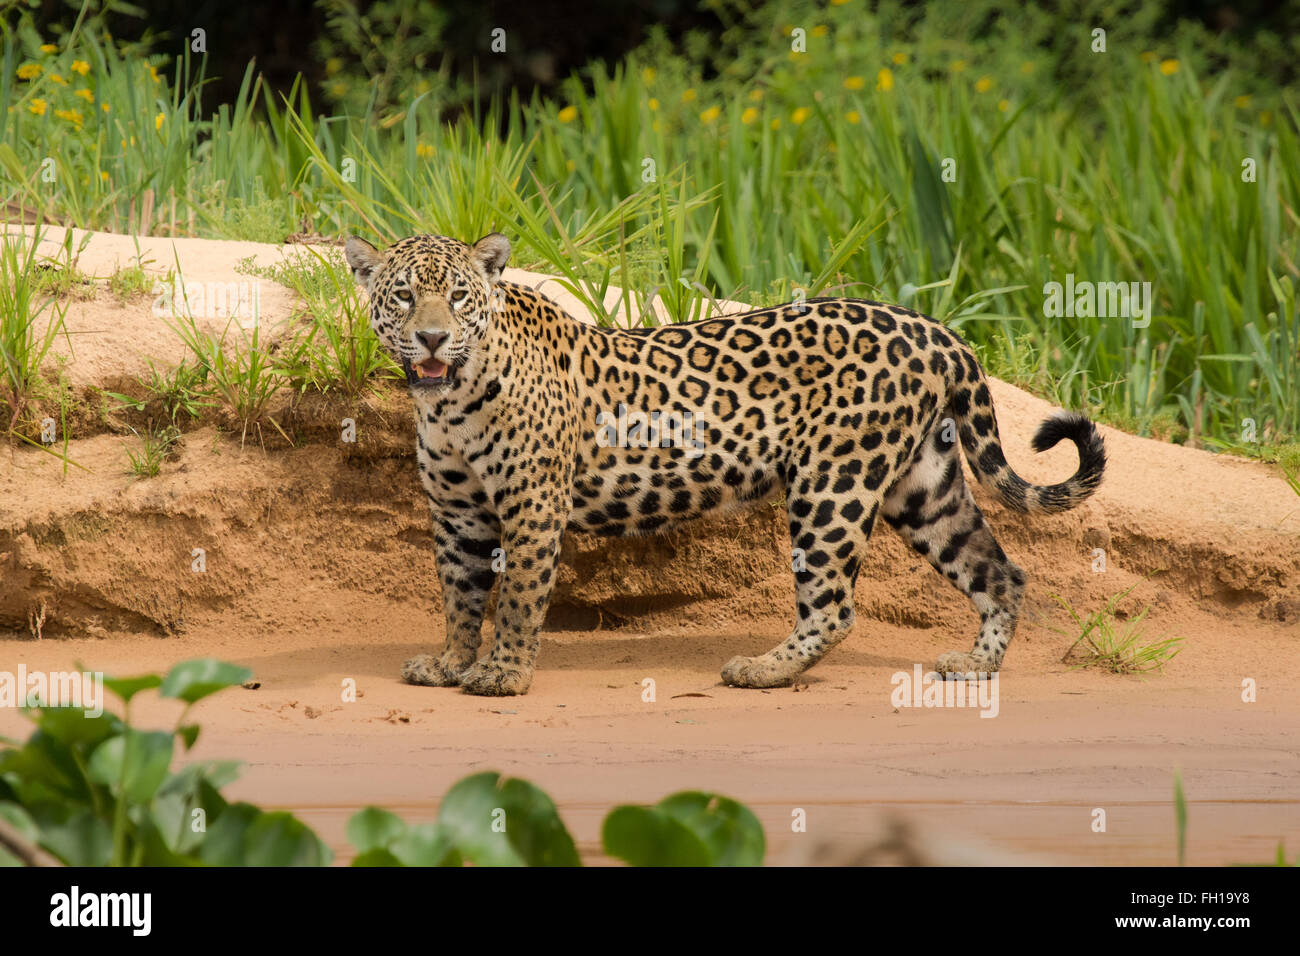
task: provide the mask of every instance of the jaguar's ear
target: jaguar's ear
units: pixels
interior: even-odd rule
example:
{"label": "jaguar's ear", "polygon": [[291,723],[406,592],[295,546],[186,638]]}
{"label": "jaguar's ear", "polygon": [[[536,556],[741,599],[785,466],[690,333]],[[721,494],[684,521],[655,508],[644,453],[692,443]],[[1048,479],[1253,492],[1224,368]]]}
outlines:
{"label": "jaguar's ear", "polygon": [[374,276],[385,263],[386,256],[366,241],[356,236],[350,236],[345,245],[345,258],[358,284],[369,293]]}
{"label": "jaguar's ear", "polygon": [[511,249],[509,241],[503,234],[493,232],[479,239],[470,250],[470,257],[483,271],[490,285],[496,285],[509,257]]}

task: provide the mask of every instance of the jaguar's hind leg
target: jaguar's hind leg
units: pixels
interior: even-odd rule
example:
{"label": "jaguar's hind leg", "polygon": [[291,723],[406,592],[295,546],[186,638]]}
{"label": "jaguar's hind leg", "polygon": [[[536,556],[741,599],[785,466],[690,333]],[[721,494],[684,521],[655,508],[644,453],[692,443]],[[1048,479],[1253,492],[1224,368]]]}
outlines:
{"label": "jaguar's hind leg", "polygon": [[793,549],[792,560],[795,573],[798,621],[788,638],[767,653],[756,657],[735,657],[722,668],[723,682],[740,687],[761,688],[785,685],[822,658],[827,651],[850,633],[854,624],[853,589],[879,506],[879,498],[863,493],[858,481],[850,495],[816,497],[789,492],[787,507]]}
{"label": "jaguar's hind leg", "polygon": [[1005,652],[1015,632],[1025,584],[1024,572],[1006,557],[970,493],[963,476],[956,441],[945,441],[942,428],[933,430],[913,465],[888,493],[882,506],[882,517],[957,588],[970,597],[981,617],[981,628],[971,652],[946,652],[937,661],[937,670],[946,676],[997,672]]}

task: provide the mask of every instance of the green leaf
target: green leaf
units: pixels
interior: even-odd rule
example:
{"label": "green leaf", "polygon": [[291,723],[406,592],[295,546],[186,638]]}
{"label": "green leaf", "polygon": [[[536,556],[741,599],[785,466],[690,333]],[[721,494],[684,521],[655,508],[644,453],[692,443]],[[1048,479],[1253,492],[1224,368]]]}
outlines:
{"label": "green leaf", "polygon": [[210,827],[199,856],[205,864],[223,866],[326,866],[333,855],[312,830],[291,814],[283,811],[265,812],[247,803],[239,803],[228,806]]}
{"label": "green leaf", "polygon": [[188,724],[177,728],[176,733],[181,739],[186,751],[191,750],[199,736],[201,728],[199,724]]}
{"label": "green leaf", "polygon": [[376,807],[366,807],[351,817],[346,826],[346,837],[361,855],[370,850],[387,848],[393,841],[406,833],[407,827],[404,821],[393,813]]}
{"label": "green leaf", "polygon": [[253,677],[251,670],[211,658],[204,658],[182,662],[171,669],[163,680],[161,686],[161,695],[193,703],[224,688],[241,684]]}
{"label": "green leaf", "polygon": [[245,838],[246,866],[327,866],[333,857],[331,851],[307,825],[286,811],[263,812],[251,823]]}
{"label": "green leaf", "polygon": [[209,820],[209,826],[200,851],[200,860],[210,865],[230,867],[245,865],[245,837],[253,821],[261,812],[257,807],[246,803],[230,804],[215,820]]}
{"label": "green leaf", "polygon": [[80,708],[70,707],[42,709],[36,723],[43,733],[69,746],[80,745],[92,747],[111,735],[122,732],[125,726],[120,719],[108,712],[93,717]]}
{"label": "green leaf", "polygon": [[392,842],[388,849],[401,865],[413,867],[419,866],[458,867],[463,865],[463,859],[460,853],[453,845],[447,833],[435,823],[427,823],[410,827],[406,833]]}
{"label": "green leaf", "polygon": [[637,867],[662,866],[710,866],[712,861],[709,847],[688,827],[658,808],[626,805],[614,808],[607,816],[602,827],[602,840],[606,853]]}
{"label": "green leaf", "polygon": [[356,856],[351,863],[351,867],[400,867],[404,864],[389,850],[381,848],[374,848]]}
{"label": "green leaf", "polygon": [[123,678],[112,678],[105,676],[103,682],[105,687],[121,698],[125,702],[129,702],[133,696],[142,691],[159,687],[162,682],[162,678],[155,674],[146,674],[135,677]]}
{"label": "green leaf", "polygon": [[465,778],[453,786],[444,797],[439,809],[438,823],[466,859],[480,866],[580,866],[576,849],[551,800],[542,790],[523,780],[502,778],[495,772],[486,772]]}
{"label": "green leaf", "polygon": [[91,866],[102,867],[108,865],[112,852],[112,831],[108,824],[89,810],[83,809],[71,815],[66,821],[59,823],[49,823],[43,826],[41,845],[68,866]]}
{"label": "green leaf", "polygon": [[170,733],[158,731],[146,732],[131,730],[127,734],[112,737],[96,748],[89,761],[89,774],[92,780],[106,785],[115,791],[120,783],[123,797],[132,803],[146,804],[150,802],[166,777],[173,753],[173,737]]}
{"label": "green leaf", "polygon": [[39,838],[39,827],[23,807],[14,802],[0,802],[0,819],[6,822],[21,836],[30,842],[37,842]]}
{"label": "green leaf", "polygon": [[761,824],[753,812],[739,802],[713,794],[694,791],[687,791],[669,796],[659,803],[658,808],[685,826],[698,836],[710,850],[712,866],[761,866],[765,852],[765,839]]}

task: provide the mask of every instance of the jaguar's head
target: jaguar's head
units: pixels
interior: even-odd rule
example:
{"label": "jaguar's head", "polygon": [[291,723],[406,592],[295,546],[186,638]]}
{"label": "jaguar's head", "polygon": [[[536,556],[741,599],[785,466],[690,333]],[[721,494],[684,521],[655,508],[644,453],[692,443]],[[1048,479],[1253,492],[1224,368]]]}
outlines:
{"label": "jaguar's head", "polygon": [[405,238],[382,251],[356,236],[347,239],[345,257],[359,285],[368,292],[372,326],[385,349],[401,364],[412,389],[436,389],[449,387],[487,333],[497,285],[511,249],[507,238],[499,233],[489,233],[471,247],[456,239],[426,235]]}

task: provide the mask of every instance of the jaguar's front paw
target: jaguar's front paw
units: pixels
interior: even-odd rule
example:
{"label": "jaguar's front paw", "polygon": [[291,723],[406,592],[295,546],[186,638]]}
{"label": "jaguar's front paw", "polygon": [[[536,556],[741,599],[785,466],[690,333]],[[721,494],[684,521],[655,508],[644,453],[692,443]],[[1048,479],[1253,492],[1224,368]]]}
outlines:
{"label": "jaguar's front paw", "polygon": [[466,693],[482,696],[508,696],[525,694],[530,687],[533,677],[533,669],[514,666],[507,667],[490,661],[480,661],[458,675],[460,685]]}
{"label": "jaguar's front paw", "polygon": [[424,686],[455,686],[460,682],[459,673],[460,668],[453,669],[447,666],[445,659],[426,654],[417,656],[405,662],[401,670],[401,679],[407,683]]}

